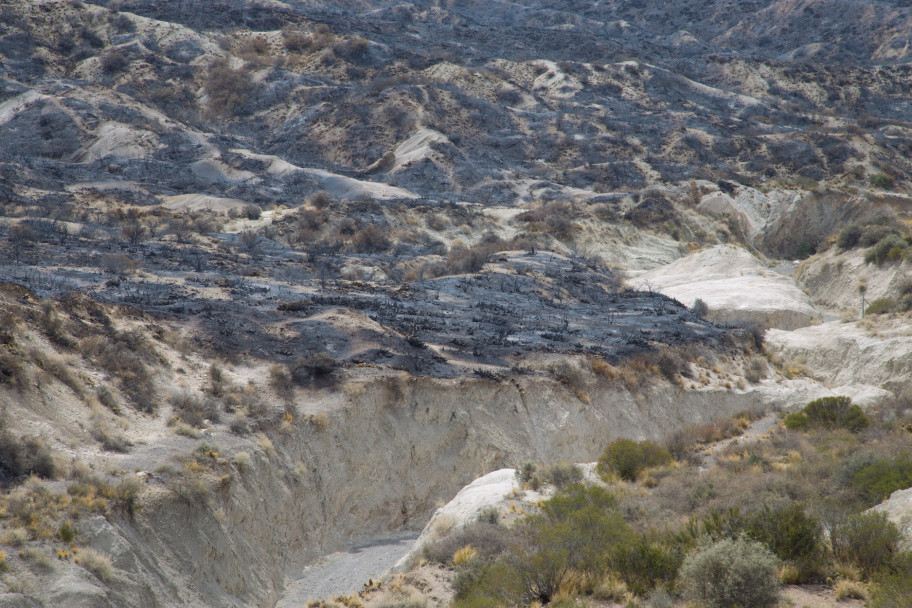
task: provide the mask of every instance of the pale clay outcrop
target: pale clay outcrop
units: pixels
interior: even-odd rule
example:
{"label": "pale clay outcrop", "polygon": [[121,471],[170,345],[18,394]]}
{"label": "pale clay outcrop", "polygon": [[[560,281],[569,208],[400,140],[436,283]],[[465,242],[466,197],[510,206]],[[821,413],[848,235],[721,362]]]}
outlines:
{"label": "pale clay outcrop", "polygon": [[727,245],[720,245],[682,258],[664,266],[640,274],[628,282],[634,287],[661,292],[691,307],[698,298],[709,306],[708,318],[718,322],[757,322],[767,327],[790,330],[814,324],[819,321],[820,315],[793,279],[769,269],[744,248]]}

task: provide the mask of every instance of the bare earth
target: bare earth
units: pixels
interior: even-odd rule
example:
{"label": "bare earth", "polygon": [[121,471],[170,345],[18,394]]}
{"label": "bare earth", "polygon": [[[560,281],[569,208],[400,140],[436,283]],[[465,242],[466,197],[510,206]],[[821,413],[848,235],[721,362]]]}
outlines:
{"label": "bare earth", "polygon": [[285,596],[277,603],[277,608],[305,608],[309,600],[317,598],[326,598],[341,594],[350,594],[360,591],[370,578],[376,581],[388,575],[393,565],[410,550],[418,535],[413,534],[403,537],[378,540],[363,546],[354,548],[349,551],[330,554],[305,567],[287,586]]}

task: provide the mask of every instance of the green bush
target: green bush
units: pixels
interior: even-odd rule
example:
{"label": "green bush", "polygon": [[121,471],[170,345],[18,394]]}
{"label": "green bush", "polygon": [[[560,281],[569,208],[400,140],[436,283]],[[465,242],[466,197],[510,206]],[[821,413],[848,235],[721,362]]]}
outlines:
{"label": "green bush", "polygon": [[686,598],[700,605],[710,608],[771,608],[779,602],[778,560],[765,546],[756,542],[742,538],[734,540],[725,539],[691,552],[685,559],[680,572],[680,579]]}
{"label": "green bush", "polygon": [[912,554],[906,553],[899,558],[893,571],[882,575],[878,579],[874,587],[870,604],[871,608],[909,608],[909,598],[912,598]]}
{"label": "green bush", "polygon": [[841,229],[837,237],[837,244],[840,249],[847,250],[854,248],[859,242],[863,233],[863,229],[861,225],[853,223]]}
{"label": "green bush", "polygon": [[894,221],[883,217],[878,223],[866,225],[858,241],[858,245],[862,247],[871,247],[887,237],[899,235],[899,229]]}
{"label": "green bush", "polygon": [[456,577],[453,585],[454,593],[453,608],[497,608],[519,604],[524,593],[523,582],[514,566],[504,561],[486,562],[478,560],[469,561],[469,566],[460,570]]}
{"label": "green bush", "polygon": [[822,527],[818,519],[806,513],[800,504],[794,503],[774,510],[767,507],[750,517],[746,529],[749,537],[766,545],[779,559],[792,564],[798,568],[800,580],[805,583],[818,578],[823,568],[825,558]]}
{"label": "green bush", "polygon": [[890,234],[879,241],[864,254],[864,261],[867,263],[873,263],[879,266],[889,259],[891,250],[897,248],[902,252],[909,244],[901,237],[895,234]]}
{"label": "green bush", "polygon": [[866,577],[870,577],[876,573],[884,571],[893,564],[894,559],[898,552],[901,535],[895,524],[889,521],[883,513],[862,512],[851,516],[834,526],[830,534],[831,543],[833,554],[837,561],[858,567]]}
{"label": "green bush", "polygon": [[788,414],[784,420],[785,426],[792,430],[806,430],[810,428],[843,428],[853,432],[856,432],[868,426],[870,422],[867,416],[859,406],[852,404],[849,397],[839,396],[837,397],[825,397],[809,402],[801,412]]}
{"label": "green bush", "polygon": [[537,466],[534,462],[528,461],[523,463],[520,467],[516,469],[516,475],[521,484],[525,485],[530,482],[537,471]]}
{"label": "green bush", "polygon": [[635,481],[643,470],[650,467],[660,466],[669,463],[672,459],[668,450],[648,441],[635,442],[629,439],[623,438],[614,441],[607,446],[597,465],[597,472],[603,476],[613,473],[628,481]]}
{"label": "green bush", "polygon": [[76,530],[70,522],[66,522],[61,525],[58,531],[58,535],[61,540],[65,543],[72,543],[75,538],[76,534]]}
{"label": "green bush", "polygon": [[[531,516],[524,521],[520,530],[529,545],[521,570],[537,567],[545,567],[546,573],[555,568],[553,564],[559,562],[567,569],[595,577],[601,574],[610,563],[615,547],[628,544],[632,536],[632,532],[619,513],[612,509],[616,503],[615,497],[600,487],[588,487],[576,484],[543,503],[540,514]],[[533,594],[536,598],[546,601],[550,599],[540,594]],[[552,581],[558,586],[561,581]]]}
{"label": "green bush", "polygon": [[[634,534],[617,510],[615,497],[602,488],[574,484],[543,503],[540,512],[521,520],[513,529],[509,550],[488,559],[473,560],[459,575],[454,585],[456,605],[463,608],[480,608],[509,605],[526,605],[533,601],[548,603],[562,586],[583,576],[594,583],[614,564],[619,548],[633,546]],[[449,544],[454,548],[459,542]]]}
{"label": "green bush", "polygon": [[638,536],[631,541],[619,546],[613,559],[614,563],[614,569],[627,586],[629,590],[638,595],[643,596],[656,587],[663,586],[667,587],[673,584],[681,565],[683,556],[674,548],[659,542],[652,541],[644,536]]}
{"label": "green bush", "polygon": [[810,427],[808,416],[803,412],[796,412],[787,414],[784,419],[785,427],[791,430],[806,430]]}
{"label": "green bush", "polygon": [[872,187],[884,190],[892,190],[894,183],[894,179],[884,173],[880,173],[869,176],[868,181]]}
{"label": "green bush", "polygon": [[890,297],[874,299],[865,310],[865,314],[868,315],[885,314],[890,312],[893,307],[893,301]]}
{"label": "green bush", "polygon": [[912,487],[912,459],[907,455],[901,455],[891,459],[875,459],[851,472],[847,476],[849,485],[862,502],[869,505],[880,503],[896,490]]}

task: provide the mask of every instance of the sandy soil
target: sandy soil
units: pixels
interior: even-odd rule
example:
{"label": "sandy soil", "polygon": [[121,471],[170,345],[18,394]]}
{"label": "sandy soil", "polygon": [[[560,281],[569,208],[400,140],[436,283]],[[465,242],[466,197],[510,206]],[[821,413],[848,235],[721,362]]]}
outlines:
{"label": "sandy soil", "polygon": [[309,599],[327,598],[340,594],[350,594],[360,591],[370,578],[376,581],[388,575],[393,565],[410,550],[418,535],[413,534],[408,536],[389,539],[380,539],[344,552],[330,554],[307,566],[295,576],[286,588],[285,596],[277,603],[277,608],[305,608]]}

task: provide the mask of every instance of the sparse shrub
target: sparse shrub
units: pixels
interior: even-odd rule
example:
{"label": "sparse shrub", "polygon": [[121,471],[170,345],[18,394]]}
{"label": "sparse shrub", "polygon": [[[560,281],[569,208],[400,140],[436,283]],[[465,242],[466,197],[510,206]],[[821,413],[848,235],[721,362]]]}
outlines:
{"label": "sparse shrub", "polygon": [[6,427],[5,423],[0,423],[0,477],[7,477],[15,479],[30,475],[51,479],[55,477],[57,471],[53,456],[49,448],[39,437],[18,437],[12,434]]}
{"label": "sparse shrub", "polygon": [[218,60],[210,66],[204,85],[209,101],[209,105],[214,113],[230,115],[237,113],[250,95],[252,87],[248,74],[241,70],[232,69],[225,60]]}
{"label": "sparse shrub", "polygon": [[291,378],[296,384],[304,386],[316,381],[326,380],[332,376],[337,364],[334,358],[330,355],[326,353],[315,353],[307,357],[302,358],[290,365],[290,370]]}
{"label": "sparse shrub", "polygon": [[132,273],[139,267],[139,263],[125,255],[121,254],[107,254],[100,256],[99,265],[107,272],[120,275],[127,275]]}
{"label": "sparse shrub", "polygon": [[166,483],[166,487],[170,490],[180,499],[188,505],[202,504],[206,502],[210,494],[210,490],[208,485],[198,469],[190,465],[194,464],[189,462],[182,472],[171,477]]}
{"label": "sparse shrub", "polygon": [[325,412],[320,412],[318,413],[308,415],[307,420],[314,430],[321,432],[327,429],[329,424],[329,419]]}
{"label": "sparse shrub", "polygon": [[467,545],[453,553],[453,563],[456,567],[478,558],[478,552],[471,545]]}
{"label": "sparse shrub", "polygon": [[120,453],[128,453],[132,444],[123,436],[112,432],[102,426],[96,426],[92,433],[93,438],[101,444],[103,449],[108,451]]}
{"label": "sparse shrub", "polygon": [[656,365],[664,377],[671,382],[679,382],[679,376],[683,375],[686,371],[687,363],[679,353],[668,349],[665,349],[657,355],[655,359]]}
{"label": "sparse shrub", "polygon": [[309,196],[306,202],[318,209],[322,210],[332,205],[334,201],[330,194],[325,191],[318,191]]}
{"label": "sparse shrub", "polygon": [[740,331],[743,336],[749,339],[752,347],[761,353],[764,348],[765,336],[767,328],[758,322],[754,321],[747,321],[733,324]]}
{"label": "sparse shrub", "polygon": [[179,394],[172,397],[171,402],[173,406],[174,416],[185,423],[198,428],[204,425],[206,421],[217,422],[220,420],[220,415],[218,402],[213,399],[203,399],[184,394]]}
{"label": "sparse shrub", "polygon": [[282,30],[283,40],[283,44],[288,51],[297,52],[301,51],[307,48],[309,41],[308,36],[301,30],[289,27]]}
{"label": "sparse shrub", "polygon": [[47,551],[37,547],[26,547],[21,553],[22,557],[30,562],[36,568],[45,571],[49,571],[51,568],[51,559]]}
{"label": "sparse shrub", "polygon": [[107,555],[90,548],[82,548],[74,559],[75,562],[93,574],[100,580],[106,583],[111,583],[113,580],[113,571],[111,558]]}
{"label": "sparse shrub", "polygon": [[250,220],[258,220],[261,216],[262,210],[259,206],[251,204],[243,206],[242,212],[243,216]]}
{"label": "sparse shrub", "polygon": [[85,399],[85,393],[83,383],[73,372],[70,368],[67,362],[60,358],[49,354],[44,360],[44,369],[69,388],[70,388],[75,395],[81,399]]}
{"label": "sparse shrub", "polygon": [[388,250],[391,244],[384,229],[380,226],[374,225],[370,225],[355,233],[352,239],[352,249],[358,253],[377,253]]}
{"label": "sparse shrub", "polygon": [[116,414],[120,414],[121,410],[116,398],[109,388],[103,385],[99,385],[95,392],[100,403]]}
{"label": "sparse shrub", "polygon": [[135,31],[135,25],[131,19],[127,15],[120,13],[112,14],[109,20],[111,27],[116,31],[120,33],[131,33]]}
{"label": "sparse shrub", "polygon": [[745,370],[745,378],[754,385],[767,376],[769,369],[766,361],[763,357],[755,356],[749,360]]}
{"label": "sparse shrub", "polygon": [[899,550],[901,535],[895,524],[887,519],[883,513],[863,512],[851,516],[834,526],[830,533],[831,544],[834,557],[841,563],[854,565],[860,569],[865,576],[869,577],[879,572],[885,571],[892,563]]}
{"label": "sparse shrub", "polygon": [[856,581],[844,580],[839,580],[834,587],[834,594],[837,601],[845,599],[853,599],[868,600],[867,590],[863,584]]}
{"label": "sparse shrub", "polygon": [[285,398],[290,397],[293,386],[292,377],[288,370],[283,366],[277,364],[270,367],[270,383],[276,392],[281,396]]}
{"label": "sparse shrub", "polygon": [[338,43],[333,46],[333,51],[340,56],[350,60],[356,60],[362,57],[367,51],[369,47],[369,41],[363,37],[359,36],[354,36],[346,40]]}
{"label": "sparse shrub", "polygon": [[148,236],[148,229],[136,220],[132,220],[127,222],[121,229],[121,236],[131,245],[136,246]]}
{"label": "sparse shrub", "polygon": [[[427,598],[417,592],[406,589],[398,590],[394,589],[385,593],[377,604],[377,608],[426,608],[428,603]],[[363,608],[363,606],[355,596],[351,596],[355,602],[341,602],[348,608]]]}
{"label": "sparse shrub", "polygon": [[483,523],[494,524],[498,524],[500,520],[500,510],[495,506],[489,505],[482,508],[477,515],[476,521]]}
{"label": "sparse shrub", "polygon": [[238,239],[242,247],[248,254],[252,254],[257,251],[260,238],[258,234],[251,230],[244,230],[239,234]]}
{"label": "sparse shrub", "polygon": [[533,462],[529,461],[522,464],[516,471],[516,475],[520,482],[520,483],[524,485],[530,482],[537,471],[537,465]]}
{"label": "sparse shrub", "polygon": [[708,608],[771,608],[777,605],[779,598],[778,563],[774,555],[762,544],[742,538],[737,540],[725,539],[708,546],[701,547],[687,556],[681,569],[680,576],[686,598]]}
{"label": "sparse shrub", "polygon": [[463,547],[470,546],[475,550],[478,557],[485,559],[498,555],[507,550],[511,537],[511,532],[502,526],[485,522],[474,522],[456,530],[439,540],[426,544],[423,548],[424,557],[434,563],[447,564],[455,553]]}
{"label": "sparse shrub", "polygon": [[709,315],[709,308],[707,304],[701,299],[697,298],[691,308],[691,312],[697,316],[701,318],[705,318],[708,313]]}
{"label": "sparse shrub", "polygon": [[125,69],[128,64],[128,60],[122,51],[118,50],[112,50],[102,56],[100,62],[103,73],[109,74],[119,72]]}
{"label": "sparse shrub", "polygon": [[266,39],[259,36],[252,36],[242,43],[239,49],[239,54],[242,56],[263,56],[269,54],[271,49],[269,43]]}
{"label": "sparse shrub", "polygon": [[573,483],[578,483],[582,481],[583,477],[583,473],[580,467],[575,464],[565,462],[561,462],[545,468],[543,472],[543,477],[556,488],[561,489]]}
{"label": "sparse shrub", "polygon": [[0,387],[8,387],[23,391],[31,385],[31,375],[28,370],[20,355],[5,348],[0,349]]}
{"label": "sparse shrub", "polygon": [[884,223],[877,223],[866,225],[858,242],[861,247],[870,247],[891,236],[899,236],[899,229],[896,223],[895,219],[885,219],[877,220]]}
{"label": "sparse shrub", "polygon": [[232,461],[238,469],[242,471],[246,471],[251,465],[251,457],[249,453],[245,451],[240,451],[235,453],[232,459]]}
{"label": "sparse shrub", "polygon": [[141,504],[140,499],[144,485],[142,480],[136,476],[131,476],[120,481],[114,489],[114,493],[109,496],[113,508],[127,514],[131,517],[141,510]]}
{"label": "sparse shrub", "polygon": [[603,476],[612,473],[627,481],[635,481],[643,470],[647,468],[664,465],[671,461],[671,456],[667,449],[648,441],[635,442],[629,439],[623,438],[614,441],[608,445],[599,460],[596,469]]}

